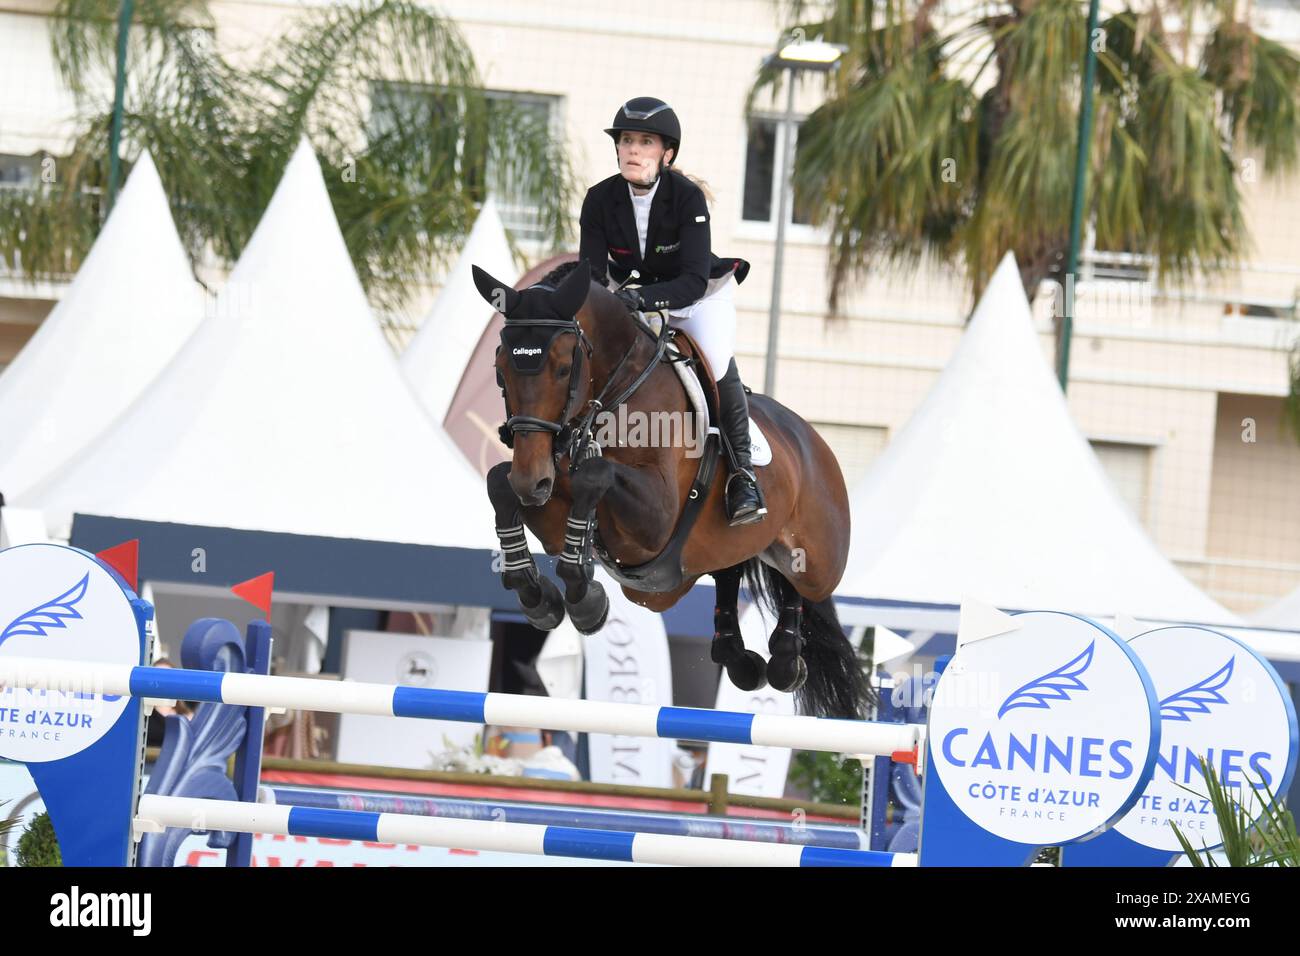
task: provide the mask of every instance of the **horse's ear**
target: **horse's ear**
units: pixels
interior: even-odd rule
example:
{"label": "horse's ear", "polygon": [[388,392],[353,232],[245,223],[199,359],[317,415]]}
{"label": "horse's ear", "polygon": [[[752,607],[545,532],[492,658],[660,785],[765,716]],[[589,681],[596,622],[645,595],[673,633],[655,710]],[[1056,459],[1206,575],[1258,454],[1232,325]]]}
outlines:
{"label": "horse's ear", "polygon": [[472,274],[475,285],[480,294],[494,309],[508,316],[518,304],[522,295],[507,284],[496,279],[476,265],[472,265]]}
{"label": "horse's ear", "polygon": [[589,264],[584,260],[579,260],[577,267],[563,280],[551,297],[551,304],[562,316],[575,316],[587,298],[591,281]]}

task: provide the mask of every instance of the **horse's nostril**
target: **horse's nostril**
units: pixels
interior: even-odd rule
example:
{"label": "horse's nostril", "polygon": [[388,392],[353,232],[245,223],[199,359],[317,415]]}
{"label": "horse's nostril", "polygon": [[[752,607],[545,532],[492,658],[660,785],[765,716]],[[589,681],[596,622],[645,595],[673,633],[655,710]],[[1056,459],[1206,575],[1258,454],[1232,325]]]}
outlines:
{"label": "horse's nostril", "polygon": [[548,478],[539,481],[534,488],[534,494],[538,497],[548,496],[550,492],[552,484],[552,479]]}

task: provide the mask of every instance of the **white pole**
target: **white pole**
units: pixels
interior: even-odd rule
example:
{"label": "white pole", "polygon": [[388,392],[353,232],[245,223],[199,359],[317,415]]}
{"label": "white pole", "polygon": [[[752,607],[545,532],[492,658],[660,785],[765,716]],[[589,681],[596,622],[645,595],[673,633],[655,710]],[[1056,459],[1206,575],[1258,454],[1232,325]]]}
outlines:
{"label": "white pole", "polygon": [[204,799],[143,795],[140,800],[135,831],[154,832],[166,827],[205,831],[227,831],[292,836],[316,836],[432,846],[672,865],[716,866],[791,867],[841,860],[841,865],[852,865],[851,860],[885,866],[916,866],[915,855],[846,850],[706,838],[567,828],[552,826],[338,810],[321,810]]}
{"label": "white pole", "polygon": [[918,725],[794,716],[756,715],[680,707],[664,707],[503,694],[449,691],[347,681],[342,682],[282,677],[0,656],[0,687],[41,689],[95,695],[80,705],[91,708],[103,694],[146,698],[201,700],[238,705],[460,721],[590,733],[743,743],[839,753],[889,756],[921,749],[925,727]]}

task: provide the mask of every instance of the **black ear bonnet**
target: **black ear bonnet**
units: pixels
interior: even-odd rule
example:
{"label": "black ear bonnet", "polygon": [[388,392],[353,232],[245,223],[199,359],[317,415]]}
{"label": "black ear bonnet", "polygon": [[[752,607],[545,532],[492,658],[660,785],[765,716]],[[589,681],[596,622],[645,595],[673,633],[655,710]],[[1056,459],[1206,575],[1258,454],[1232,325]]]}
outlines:
{"label": "black ear bonnet", "polygon": [[[583,261],[556,286],[539,283],[521,291],[514,290],[476,266],[472,270],[475,283],[482,297],[506,317],[500,337],[513,371],[534,376],[544,367],[553,339],[563,332],[577,332],[576,315],[586,298],[590,283],[590,269]],[[504,386],[498,371],[498,385]]]}
{"label": "black ear bonnet", "polygon": [[514,371],[527,375],[537,374],[544,367],[552,342],[556,336],[565,331],[562,325],[546,326],[524,325],[516,326],[507,321],[500,334],[501,344]]}

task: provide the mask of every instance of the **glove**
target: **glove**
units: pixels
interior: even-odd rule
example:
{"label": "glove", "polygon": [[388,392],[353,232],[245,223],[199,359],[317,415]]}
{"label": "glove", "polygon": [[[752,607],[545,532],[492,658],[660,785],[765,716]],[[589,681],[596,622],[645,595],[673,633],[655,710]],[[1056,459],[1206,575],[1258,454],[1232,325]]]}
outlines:
{"label": "glove", "polygon": [[639,290],[630,288],[623,288],[614,293],[616,297],[622,302],[630,312],[639,312],[644,311],[644,305]]}

